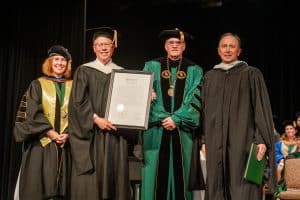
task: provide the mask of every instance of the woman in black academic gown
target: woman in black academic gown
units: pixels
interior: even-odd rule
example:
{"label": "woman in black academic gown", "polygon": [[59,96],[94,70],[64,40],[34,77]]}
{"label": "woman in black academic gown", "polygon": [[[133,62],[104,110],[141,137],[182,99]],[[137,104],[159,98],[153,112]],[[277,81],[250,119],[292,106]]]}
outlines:
{"label": "woman in black academic gown", "polygon": [[48,56],[45,60],[42,67],[44,76],[32,81],[21,101],[15,122],[14,135],[17,142],[23,142],[23,150],[21,166],[15,193],[15,199],[26,200],[63,199],[67,199],[68,189],[68,175],[70,166],[69,162],[70,157],[69,154],[68,133],[67,129],[68,125],[68,104],[72,81],[69,80],[71,73],[71,56],[67,49],[59,45],[54,45],[48,51]]}

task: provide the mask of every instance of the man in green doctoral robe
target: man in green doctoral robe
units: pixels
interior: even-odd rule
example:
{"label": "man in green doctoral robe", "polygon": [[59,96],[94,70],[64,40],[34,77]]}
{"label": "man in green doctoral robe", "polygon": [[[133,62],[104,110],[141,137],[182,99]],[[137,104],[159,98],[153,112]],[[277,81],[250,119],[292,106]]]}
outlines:
{"label": "man in green doctoral robe", "polygon": [[150,200],[157,199],[162,200],[169,199],[192,199],[192,193],[188,188],[189,184],[191,156],[192,155],[193,133],[195,129],[199,126],[200,116],[198,112],[192,108],[191,103],[200,104],[194,98],[193,93],[200,94],[200,90],[197,89],[197,85],[201,82],[203,72],[200,66],[183,57],[183,53],[186,47],[186,40],[193,38],[187,33],[174,28],[173,30],[165,30],[161,32],[160,37],[164,43],[164,45],[167,55],[163,57],[152,60],[145,63],[144,71],[154,72],[154,78],[153,89],[156,95],[156,99],[152,101],[149,118],[149,129],[143,133],[144,163],[142,169],[142,188],[141,195],[142,200]]}

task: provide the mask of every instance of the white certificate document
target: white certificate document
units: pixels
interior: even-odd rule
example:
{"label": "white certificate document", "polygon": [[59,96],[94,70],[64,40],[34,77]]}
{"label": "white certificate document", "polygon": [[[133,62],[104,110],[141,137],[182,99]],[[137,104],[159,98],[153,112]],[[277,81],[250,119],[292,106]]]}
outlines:
{"label": "white certificate document", "polygon": [[105,117],[115,125],[118,128],[145,130],[148,128],[148,122],[149,112],[151,100],[151,93],[153,81],[153,73],[136,70],[118,70],[112,70],[111,79],[108,100],[106,109],[106,113]]}

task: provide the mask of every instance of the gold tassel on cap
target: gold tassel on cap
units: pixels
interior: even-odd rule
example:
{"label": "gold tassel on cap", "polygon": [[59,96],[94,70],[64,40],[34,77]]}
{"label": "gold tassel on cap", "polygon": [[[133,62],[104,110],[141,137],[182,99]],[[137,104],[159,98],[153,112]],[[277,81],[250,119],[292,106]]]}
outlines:
{"label": "gold tassel on cap", "polygon": [[180,39],[180,41],[183,42],[185,41],[184,34],[184,33],[177,28],[174,29],[179,31]]}
{"label": "gold tassel on cap", "polygon": [[114,31],[113,42],[116,49],[117,47],[117,30],[113,30]]}
{"label": "gold tassel on cap", "polygon": [[179,31],[180,37],[180,41],[183,42],[184,42],[184,33],[181,31]]}

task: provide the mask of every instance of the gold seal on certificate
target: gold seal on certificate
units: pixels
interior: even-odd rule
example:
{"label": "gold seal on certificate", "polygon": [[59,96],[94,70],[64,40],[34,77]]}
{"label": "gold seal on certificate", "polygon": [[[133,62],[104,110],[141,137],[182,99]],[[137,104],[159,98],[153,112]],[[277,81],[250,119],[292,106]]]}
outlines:
{"label": "gold seal on certificate", "polygon": [[124,104],[121,103],[117,105],[116,108],[116,112],[117,112],[120,119],[123,118],[127,117],[126,116],[126,110]]}

